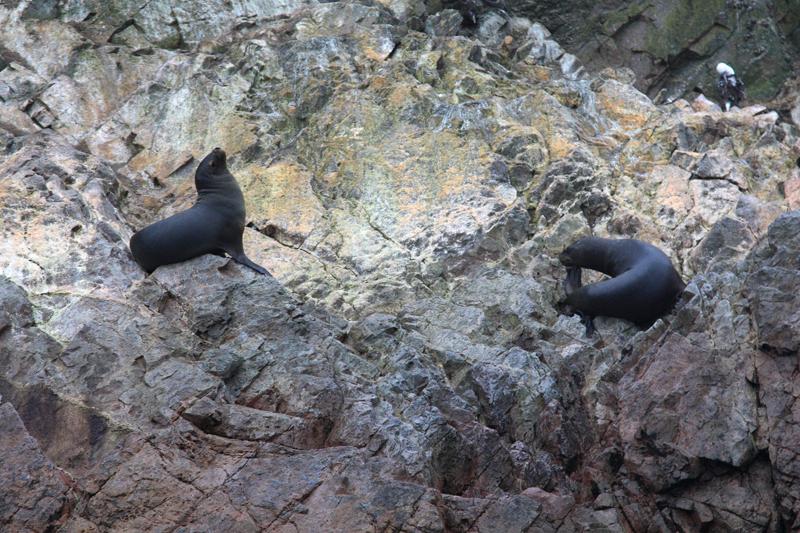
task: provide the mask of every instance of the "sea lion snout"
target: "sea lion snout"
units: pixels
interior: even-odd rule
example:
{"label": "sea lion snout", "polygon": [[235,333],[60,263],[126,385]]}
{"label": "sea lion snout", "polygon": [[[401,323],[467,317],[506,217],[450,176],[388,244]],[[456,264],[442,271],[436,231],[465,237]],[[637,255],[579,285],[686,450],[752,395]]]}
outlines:
{"label": "sea lion snout", "polygon": [[213,168],[220,168],[224,169],[226,166],[226,153],[223,149],[219,147],[215,147],[210,154],[211,156],[210,166]]}
{"label": "sea lion snout", "polygon": [[559,254],[558,258],[561,264],[567,268],[579,266],[577,263],[576,254],[576,247],[574,242],[573,244],[567,247]]}
{"label": "sea lion snout", "polygon": [[582,237],[572,243],[563,249],[558,258],[562,265],[566,267],[587,266],[580,263],[592,246],[593,238],[589,237]]}

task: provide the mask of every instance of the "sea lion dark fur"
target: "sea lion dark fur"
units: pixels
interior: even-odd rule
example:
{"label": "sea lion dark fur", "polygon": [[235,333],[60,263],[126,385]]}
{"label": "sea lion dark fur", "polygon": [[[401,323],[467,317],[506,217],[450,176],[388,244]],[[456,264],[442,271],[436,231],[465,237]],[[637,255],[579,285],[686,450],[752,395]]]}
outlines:
{"label": "sea lion dark fur", "polygon": [[[586,334],[590,336],[594,332],[593,318],[598,315],[625,319],[644,329],[671,310],[685,285],[669,259],[660,249],[648,243],[633,239],[608,239],[593,237],[587,237],[575,241],[559,255],[560,262],[568,268],[565,286],[566,297],[563,302],[581,315],[586,326]],[[611,279],[581,286],[581,268],[588,268],[609,275]]]}
{"label": "sea lion dark fur", "polygon": [[130,241],[130,248],[135,259],[146,272],[150,273],[160,266],[185,261],[207,253],[222,255],[226,253],[236,261],[262,274],[267,274],[267,270],[252,261],[244,253],[242,239],[245,223],[245,207],[243,195],[235,179],[227,169],[225,151],[215,147],[200,163],[195,174],[195,184],[198,194],[197,201],[191,208],[148,226],[134,234]]}

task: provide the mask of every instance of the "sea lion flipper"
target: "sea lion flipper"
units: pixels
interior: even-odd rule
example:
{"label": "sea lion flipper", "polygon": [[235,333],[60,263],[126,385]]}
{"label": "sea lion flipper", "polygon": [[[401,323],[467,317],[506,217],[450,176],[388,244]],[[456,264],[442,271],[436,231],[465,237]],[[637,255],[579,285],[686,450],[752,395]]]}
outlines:
{"label": "sea lion flipper", "polygon": [[263,275],[267,275],[268,271],[264,268],[250,260],[244,253],[236,253],[236,254],[228,252],[231,257],[237,262],[244,265],[249,267],[259,273]]}
{"label": "sea lion flipper", "polygon": [[567,267],[567,275],[564,282],[564,290],[566,295],[568,296],[574,292],[582,286],[581,276],[582,272],[580,267]]}
{"label": "sea lion flipper", "polygon": [[592,337],[595,331],[595,328],[593,320],[594,317],[580,312],[578,313],[580,318],[585,327],[585,337]]}

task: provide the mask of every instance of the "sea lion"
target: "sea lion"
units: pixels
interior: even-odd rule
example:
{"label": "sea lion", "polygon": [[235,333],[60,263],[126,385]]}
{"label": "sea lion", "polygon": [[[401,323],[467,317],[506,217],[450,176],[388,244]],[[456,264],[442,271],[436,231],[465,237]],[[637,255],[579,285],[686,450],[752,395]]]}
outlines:
{"label": "sea lion", "polygon": [[130,241],[130,249],[135,259],[148,274],[160,266],[185,261],[207,253],[222,255],[226,253],[236,261],[262,274],[267,274],[267,270],[252,261],[244,253],[242,240],[245,224],[245,205],[243,195],[235,179],[227,169],[225,151],[215,147],[200,163],[195,174],[195,184],[198,195],[197,201],[191,208],[148,226],[134,234]]}
{"label": "sea lion", "polygon": [[[587,336],[591,336],[594,330],[593,317],[604,316],[621,318],[632,322],[642,329],[646,329],[660,317],[671,310],[685,285],[669,259],[661,250],[648,243],[633,239],[609,239],[593,237],[585,237],[574,242],[559,255],[559,260],[567,269],[567,276],[564,285],[566,296],[561,302],[580,314],[585,325]],[[585,286],[581,286],[581,268],[588,268],[609,275],[610,279]]]}

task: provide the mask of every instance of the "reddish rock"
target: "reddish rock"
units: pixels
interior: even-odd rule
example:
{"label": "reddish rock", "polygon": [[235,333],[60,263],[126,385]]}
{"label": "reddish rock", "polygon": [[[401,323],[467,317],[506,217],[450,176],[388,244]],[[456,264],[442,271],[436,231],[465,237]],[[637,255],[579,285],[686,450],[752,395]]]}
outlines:
{"label": "reddish rock", "polygon": [[68,486],[72,481],[67,473],[60,470],[45,457],[34,438],[30,436],[12,405],[0,399],[0,471],[0,524],[6,531],[43,531],[62,522],[68,515],[75,502],[75,497]]}
{"label": "reddish rock", "polygon": [[794,171],[792,176],[788,181],[784,182],[784,194],[789,208],[795,210],[800,208],[800,172]]}

